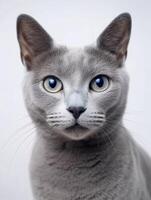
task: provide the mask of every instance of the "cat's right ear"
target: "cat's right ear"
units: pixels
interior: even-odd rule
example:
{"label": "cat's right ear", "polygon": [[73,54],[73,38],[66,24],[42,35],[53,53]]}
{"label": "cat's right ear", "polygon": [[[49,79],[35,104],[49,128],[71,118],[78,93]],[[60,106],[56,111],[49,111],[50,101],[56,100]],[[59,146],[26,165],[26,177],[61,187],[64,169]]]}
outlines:
{"label": "cat's right ear", "polygon": [[52,48],[53,44],[53,40],[52,39],[48,34],[40,25],[37,21],[30,16],[25,14],[21,14],[17,19],[17,37],[19,42],[21,54],[21,59],[24,65],[25,64],[27,68],[27,70],[31,70],[31,69],[33,58],[42,53],[48,51]]}

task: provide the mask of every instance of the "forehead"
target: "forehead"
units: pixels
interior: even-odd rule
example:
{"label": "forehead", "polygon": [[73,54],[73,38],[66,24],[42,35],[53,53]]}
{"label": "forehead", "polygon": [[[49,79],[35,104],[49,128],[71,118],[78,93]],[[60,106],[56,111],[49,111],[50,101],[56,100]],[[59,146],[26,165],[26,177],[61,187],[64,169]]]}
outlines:
{"label": "forehead", "polygon": [[59,77],[70,78],[74,76],[75,77],[78,73],[78,77],[80,74],[82,78],[84,78],[95,75],[98,73],[109,73],[116,69],[118,63],[116,63],[114,57],[102,51],[101,53],[100,49],[98,52],[95,48],[90,47],[86,48],[79,48],[65,49],[59,52],[52,54],[47,55],[47,58],[43,58],[35,63],[40,63],[37,69],[35,66],[36,70],[40,76],[55,75]]}

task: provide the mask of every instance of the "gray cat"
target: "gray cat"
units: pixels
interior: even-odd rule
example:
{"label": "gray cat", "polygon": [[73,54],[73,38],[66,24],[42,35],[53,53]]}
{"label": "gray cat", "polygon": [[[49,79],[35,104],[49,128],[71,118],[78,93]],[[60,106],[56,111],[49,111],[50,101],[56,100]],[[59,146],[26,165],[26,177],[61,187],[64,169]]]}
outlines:
{"label": "gray cat", "polygon": [[19,15],[17,22],[17,34],[21,52],[21,59],[27,70],[24,88],[26,106],[30,116],[36,127],[37,136],[32,155],[30,170],[33,193],[36,200],[151,200],[151,160],[147,154],[135,143],[122,123],[123,114],[126,106],[129,79],[124,67],[131,30],[131,17],[127,12],[116,17],[98,38],[95,44],[81,48],[70,49],[64,46],[57,45],[54,41],[38,23],[31,17],[27,15]]}

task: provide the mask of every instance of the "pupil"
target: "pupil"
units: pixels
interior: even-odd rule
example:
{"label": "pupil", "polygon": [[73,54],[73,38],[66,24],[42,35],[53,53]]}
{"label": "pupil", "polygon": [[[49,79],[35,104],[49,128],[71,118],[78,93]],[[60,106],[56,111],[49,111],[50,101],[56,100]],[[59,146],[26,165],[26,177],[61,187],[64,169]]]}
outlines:
{"label": "pupil", "polygon": [[97,83],[95,84],[99,87],[102,87],[104,85],[104,81],[103,78],[97,78],[95,82]]}
{"label": "pupil", "polygon": [[54,79],[49,79],[49,85],[51,88],[55,88],[57,84],[57,81]]}

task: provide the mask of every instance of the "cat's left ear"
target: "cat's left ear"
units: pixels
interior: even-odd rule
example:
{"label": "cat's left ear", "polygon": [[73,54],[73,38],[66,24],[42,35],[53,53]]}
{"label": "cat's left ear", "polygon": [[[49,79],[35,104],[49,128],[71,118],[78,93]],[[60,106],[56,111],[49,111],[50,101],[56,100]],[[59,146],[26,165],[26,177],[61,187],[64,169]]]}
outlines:
{"label": "cat's left ear", "polygon": [[131,29],[131,18],[130,14],[126,13],[123,13],[114,19],[97,39],[97,46],[98,48],[109,52],[112,54],[116,55],[117,59],[120,60],[127,57],[127,49],[130,37]]}
{"label": "cat's left ear", "polygon": [[53,40],[49,35],[42,27],[37,21],[30,16],[25,14],[23,14],[19,16],[17,20],[17,37],[19,42],[21,54],[21,58],[24,65],[25,64],[27,68],[27,70],[31,70],[32,62],[34,58],[42,53],[50,50],[51,49],[52,49],[53,44]]}

